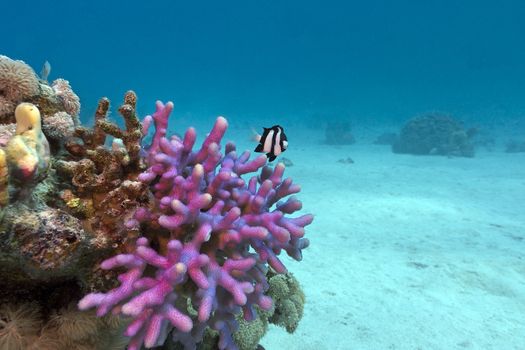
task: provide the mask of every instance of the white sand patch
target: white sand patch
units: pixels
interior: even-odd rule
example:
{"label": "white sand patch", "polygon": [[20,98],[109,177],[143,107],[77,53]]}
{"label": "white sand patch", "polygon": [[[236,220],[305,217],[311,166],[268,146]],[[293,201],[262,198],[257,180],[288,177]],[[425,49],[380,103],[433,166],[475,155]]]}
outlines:
{"label": "white sand patch", "polygon": [[[305,211],[315,213],[315,221],[306,231],[312,245],[304,252],[304,260],[299,263],[284,259],[303,285],[307,298],[304,318],[295,334],[290,335],[280,328],[272,327],[262,343],[267,350],[436,349],[525,349],[525,154],[481,153],[474,158],[422,157],[392,154],[387,146],[361,145],[335,147],[317,144],[316,134],[292,135],[288,132],[290,147],[283,155],[295,163],[285,172],[304,189],[299,195]],[[343,164],[336,161],[351,156],[355,164]]]}

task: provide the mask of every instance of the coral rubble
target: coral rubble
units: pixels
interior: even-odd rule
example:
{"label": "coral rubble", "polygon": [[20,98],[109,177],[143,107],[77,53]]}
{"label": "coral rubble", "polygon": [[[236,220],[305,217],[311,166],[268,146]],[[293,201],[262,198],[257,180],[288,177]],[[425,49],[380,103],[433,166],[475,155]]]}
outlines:
{"label": "coral rubble", "polygon": [[405,153],[419,155],[440,155],[470,157],[474,157],[474,147],[471,141],[472,136],[470,131],[465,129],[461,124],[450,116],[436,113],[432,113],[413,118],[406,123],[401,130],[397,139],[392,146],[393,153]]}
{"label": "coral rubble", "polygon": [[[309,242],[304,236],[305,227],[312,222],[312,215],[289,216],[301,209],[301,202],[292,195],[301,189],[284,176],[284,164],[268,167],[265,155],[250,160],[249,152],[237,153],[234,143],[227,143],[222,153],[221,143],[227,128],[227,121],[220,116],[201,146],[195,149],[196,131],[191,127],[182,138],[167,135],[168,119],[174,104],[157,102],[157,111],[141,123],[136,111],[137,95],[129,90],[118,110],[125,124],[122,129],[108,118],[110,101],[103,97],[99,102],[92,128],[79,125],[80,102],[67,81],[59,79],[50,84],[37,78],[33,70],[23,62],[0,56],[0,280],[0,349],[135,349],[159,347],[166,349],[231,349],[254,350],[271,322],[294,331],[302,314],[304,295],[278,255],[283,251],[298,261]],[[144,137],[154,125],[152,144],[143,145]],[[80,311],[95,307],[98,311]]]}

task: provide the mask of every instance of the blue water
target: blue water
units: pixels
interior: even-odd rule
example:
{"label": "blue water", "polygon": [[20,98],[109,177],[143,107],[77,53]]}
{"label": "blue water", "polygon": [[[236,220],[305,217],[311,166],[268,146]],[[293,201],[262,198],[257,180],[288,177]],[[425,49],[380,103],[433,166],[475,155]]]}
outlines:
{"label": "blue water", "polygon": [[[100,97],[109,96],[115,109],[128,89],[138,92],[140,115],[152,113],[156,99],[175,102],[173,127],[194,124],[209,126],[217,115],[227,116],[241,149],[255,147],[249,142],[250,128],[284,124],[291,146],[285,155],[296,164],[287,171],[301,184],[305,211],[317,215],[309,232],[312,243],[300,264],[290,263],[308,296],[304,322],[293,336],[272,327],[262,343],[267,350],[434,349],[524,349],[525,316],[525,217],[522,206],[525,201],[525,157],[504,152],[505,143],[512,139],[525,140],[525,4],[522,0],[330,1],[287,0],[177,1],[4,1],[0,7],[0,54],[25,61],[38,72],[47,59],[52,65],[50,79],[67,78],[82,101],[81,120],[89,124]],[[442,111],[494,138],[495,147],[480,147],[474,159],[393,155],[388,147],[379,148],[371,142],[383,131],[397,131],[407,119],[429,111]],[[325,120],[347,120],[352,123],[357,143],[351,146],[323,145]],[[356,163],[338,162],[351,157]]]}
{"label": "blue water", "polygon": [[3,34],[0,49],[7,56],[24,60],[38,70],[46,59],[53,67],[51,78],[66,77],[80,96],[86,113],[93,110],[99,97],[106,95],[117,101],[126,89],[136,89],[146,113],[156,99],[175,100],[179,114],[190,113],[199,117],[220,114],[233,118],[264,116],[299,117],[315,113],[348,114],[355,120],[381,120],[402,119],[429,110],[444,110],[485,119],[494,110],[512,113],[524,109],[525,97],[525,5],[520,1],[366,1],[230,1],[226,2],[140,1],[115,2],[97,1],[67,1],[41,2],[20,0],[5,2],[0,17]]}

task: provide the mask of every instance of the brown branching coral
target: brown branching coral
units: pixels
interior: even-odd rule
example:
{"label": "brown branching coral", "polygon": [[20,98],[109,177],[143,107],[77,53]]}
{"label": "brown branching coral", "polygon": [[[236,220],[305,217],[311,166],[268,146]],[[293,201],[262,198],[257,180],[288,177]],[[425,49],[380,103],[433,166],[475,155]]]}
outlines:
{"label": "brown branching coral", "polygon": [[[146,185],[136,180],[136,176],[142,169],[142,164],[139,157],[142,128],[135,110],[136,102],[136,96],[134,92],[130,91],[125,94],[124,104],[118,109],[125,121],[126,126],[124,130],[108,120],[109,100],[103,97],[99,102],[95,116],[95,123],[94,128],[78,127],[74,130],[72,138],[65,143],[65,148],[70,155],[56,162],[56,167],[60,175],[71,184],[71,188],[63,192],[62,197],[70,213],[83,220],[85,224],[99,237],[120,241],[127,237],[127,230],[121,223],[130,216],[139,203],[148,201]],[[105,145],[108,134],[113,137],[113,143],[111,148]]]}
{"label": "brown branching coral", "polygon": [[[59,171],[70,177],[73,185],[79,194],[88,193],[107,193],[120,185],[128,169],[125,169],[129,162],[130,152],[140,152],[140,140],[142,135],[139,122],[135,112],[133,92],[127,92],[125,99],[125,103],[120,109],[126,121],[126,125],[135,126],[135,128],[122,131],[114,124],[107,120],[109,105],[109,99],[103,98],[99,102],[95,116],[95,125],[93,129],[82,127],[77,127],[73,134],[76,139],[68,140],[65,146],[69,153],[80,160],[62,161],[57,163]],[[116,147],[109,149],[105,147],[106,134],[121,136],[128,139],[127,143],[123,140],[125,148]],[[135,135],[138,130],[140,137],[133,142],[133,137],[127,135]]]}
{"label": "brown branching coral", "polygon": [[106,138],[106,134],[98,125],[99,121],[106,120],[110,104],[109,99],[103,98],[99,100],[95,116],[95,124],[93,129],[81,126],[76,127],[73,134],[73,137],[65,142],[65,147],[72,156],[81,157],[86,155],[87,150],[93,150],[99,146],[104,146]]}
{"label": "brown branching coral", "polygon": [[141,147],[140,142],[143,136],[142,131],[142,126],[136,112],[136,106],[137,96],[133,91],[129,91],[125,94],[124,103],[119,109],[120,114],[123,116],[125,123],[126,130],[121,129],[115,124],[110,122],[106,119],[101,119],[96,122],[97,126],[101,128],[105,133],[121,140],[124,144],[130,158],[130,163],[135,163],[139,161],[139,154]]}
{"label": "brown branching coral", "polygon": [[106,193],[119,186],[121,182],[122,172],[120,161],[118,157],[109,150],[100,145],[94,150],[87,150],[86,153],[87,158],[82,159],[78,161],[62,161],[57,164],[59,171],[70,177],[73,185],[77,188],[78,192],[82,194],[97,193]]}
{"label": "brown branching coral", "polygon": [[[114,220],[118,220],[123,215],[125,211],[136,208],[137,198],[139,199],[143,197],[146,189],[142,182],[136,181],[125,180],[119,187],[109,192],[101,202],[99,206],[110,209],[103,214],[106,216]],[[142,199],[146,201],[146,198]]]}

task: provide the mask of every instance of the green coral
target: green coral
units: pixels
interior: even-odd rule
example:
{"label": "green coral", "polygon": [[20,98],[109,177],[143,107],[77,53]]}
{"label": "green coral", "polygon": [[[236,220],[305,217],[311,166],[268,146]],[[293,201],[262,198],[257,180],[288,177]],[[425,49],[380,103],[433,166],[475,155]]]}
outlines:
{"label": "green coral", "polygon": [[270,287],[267,294],[273,299],[275,308],[273,315],[269,318],[269,322],[286,329],[288,333],[293,333],[296,329],[303,314],[305,300],[305,296],[297,279],[290,273],[282,275],[274,275],[269,278]]}
{"label": "green coral", "polygon": [[268,329],[268,314],[257,308],[257,312],[259,317],[252,321],[246,321],[241,315],[237,317],[239,324],[239,329],[234,333],[233,338],[240,350],[253,350],[257,349],[259,342],[266,333]]}

